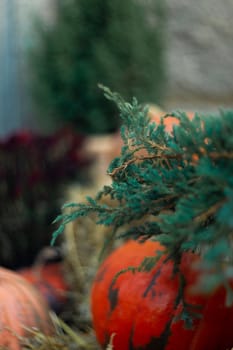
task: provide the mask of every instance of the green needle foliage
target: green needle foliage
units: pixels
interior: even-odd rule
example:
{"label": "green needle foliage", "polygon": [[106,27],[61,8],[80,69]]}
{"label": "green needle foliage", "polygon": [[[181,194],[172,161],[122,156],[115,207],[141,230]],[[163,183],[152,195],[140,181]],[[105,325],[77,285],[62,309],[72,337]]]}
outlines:
{"label": "green needle foliage", "polygon": [[[180,120],[179,125],[174,126],[171,134],[166,132],[163,121],[166,116],[161,120],[161,124],[157,125],[149,120],[146,108],[141,106],[134,98],[131,104],[126,102],[117,94],[103,88],[106,97],[115,102],[119,109],[121,118],[123,122],[121,132],[124,143],[120,157],[114,159],[109,166],[108,172],[112,179],[111,186],[104,186],[94,198],[88,198],[88,203],[72,203],[64,205],[73,209],[71,214],[60,215],[55,221],[60,221],[60,229],[54,233],[54,239],[62,232],[66,224],[78,217],[96,213],[96,221],[100,224],[109,225],[113,227],[111,237],[106,237],[106,242],[119,237],[123,238],[144,239],[153,238],[160,241],[166,248],[167,260],[172,259],[175,263],[175,270],[179,270],[180,257],[184,251],[193,251],[201,254],[203,273],[215,272],[204,278],[203,287],[208,291],[221,284],[225,285],[227,290],[227,305],[232,303],[232,292],[228,284],[229,279],[233,277],[233,256],[232,252],[233,220],[233,110],[220,111],[219,115],[196,115],[192,121],[181,111],[172,115]],[[147,270],[151,269],[156,259],[146,259],[140,268]],[[106,204],[101,200],[107,196],[120,204],[114,206]]]}
{"label": "green needle foliage", "polygon": [[70,123],[81,132],[89,134],[111,132],[118,128],[119,122],[116,106],[106,100],[98,88],[99,82],[119,92],[129,100],[134,96],[138,96],[143,103],[161,103],[164,89],[165,73],[163,56],[164,48],[165,7],[162,0],[140,2],[136,0],[57,0],[56,24],[47,27],[39,24],[37,32],[37,43],[31,51],[30,58],[33,76],[32,87],[34,99],[38,108],[46,120],[57,123]]}

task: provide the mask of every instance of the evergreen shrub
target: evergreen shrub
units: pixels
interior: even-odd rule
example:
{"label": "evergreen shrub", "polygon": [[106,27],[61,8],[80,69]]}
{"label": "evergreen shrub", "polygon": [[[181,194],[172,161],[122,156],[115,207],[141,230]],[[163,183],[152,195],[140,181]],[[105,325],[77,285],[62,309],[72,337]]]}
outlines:
{"label": "evergreen shrub", "polygon": [[118,91],[129,100],[136,95],[142,102],[151,103],[162,103],[165,76],[164,57],[164,33],[165,7],[162,0],[141,2],[136,0],[57,0],[56,22],[52,25],[46,27],[43,22],[37,27],[35,44],[30,53],[30,60],[32,76],[32,89],[37,108],[45,120],[41,118],[41,122],[72,124],[77,130],[88,134],[113,132],[118,128],[119,122],[115,106],[105,99],[98,87],[99,83],[109,86]]}
{"label": "evergreen shrub", "polygon": [[[131,104],[124,101],[120,95],[104,88],[105,96],[117,104],[123,123],[121,130],[123,145],[120,156],[114,159],[109,166],[108,172],[112,180],[111,184],[103,187],[94,197],[87,198],[88,203],[68,203],[63,206],[72,208],[71,214],[66,211],[57,217],[55,221],[60,223],[59,229],[54,232],[53,241],[63,231],[66,224],[82,216],[96,213],[96,223],[112,227],[109,234],[105,239],[104,248],[115,239],[156,239],[166,247],[164,253],[168,255],[167,261],[172,260],[175,264],[174,273],[178,272],[183,251],[191,251],[200,254],[203,277],[200,287],[205,291],[210,292],[220,285],[225,286],[227,294],[226,304],[230,305],[233,301],[233,294],[229,282],[233,277],[233,167],[233,110],[220,110],[218,115],[207,113],[203,115],[196,113],[191,121],[184,112],[175,112],[170,114],[179,120],[179,125],[174,125],[172,133],[167,133],[163,122],[167,116],[162,117],[160,125],[150,122],[147,109],[138,103],[134,97]],[[144,261],[140,269],[149,270],[155,265],[157,259],[153,258]],[[108,201],[102,200],[108,197]]]}

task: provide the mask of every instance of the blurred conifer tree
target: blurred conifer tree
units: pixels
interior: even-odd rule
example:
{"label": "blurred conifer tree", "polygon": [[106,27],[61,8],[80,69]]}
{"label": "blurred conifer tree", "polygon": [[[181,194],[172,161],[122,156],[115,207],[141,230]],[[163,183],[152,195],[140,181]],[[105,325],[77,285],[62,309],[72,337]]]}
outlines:
{"label": "blurred conifer tree", "polygon": [[128,99],[136,96],[144,103],[161,103],[165,75],[163,55],[164,41],[163,33],[165,14],[165,9],[162,0],[140,2],[136,0],[65,0],[57,0],[57,15],[55,24],[49,27],[39,26],[37,41],[30,55],[33,78],[32,90],[41,115],[45,118],[57,122],[70,123],[86,134],[112,132],[118,127],[119,120],[116,108],[104,98],[102,93],[98,88],[98,82],[118,91]]}

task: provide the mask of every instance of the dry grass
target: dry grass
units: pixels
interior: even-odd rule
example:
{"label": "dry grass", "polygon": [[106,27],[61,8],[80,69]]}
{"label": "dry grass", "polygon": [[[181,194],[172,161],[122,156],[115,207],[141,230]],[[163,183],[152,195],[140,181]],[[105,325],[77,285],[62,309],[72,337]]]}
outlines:
{"label": "dry grass", "polygon": [[65,322],[56,316],[57,315],[52,314],[52,316],[56,331],[53,336],[46,336],[36,329],[27,329],[30,335],[30,338],[21,338],[22,349],[35,350],[100,350],[97,343],[92,329],[87,332],[81,332],[68,326]]}
{"label": "dry grass", "polygon": [[[73,305],[72,308],[72,315],[74,309],[75,309],[80,321],[85,324],[91,324],[89,305],[89,300],[92,281],[100,263],[99,259],[99,255],[103,246],[104,239],[111,231],[111,227],[107,227],[95,224],[95,217],[90,216],[81,218],[67,225],[64,235],[64,240],[65,264],[67,279],[73,293],[71,297]],[[94,186],[90,187],[73,186],[73,187],[69,189],[67,196],[69,202],[82,202],[86,200],[86,196],[94,196],[99,188]]]}

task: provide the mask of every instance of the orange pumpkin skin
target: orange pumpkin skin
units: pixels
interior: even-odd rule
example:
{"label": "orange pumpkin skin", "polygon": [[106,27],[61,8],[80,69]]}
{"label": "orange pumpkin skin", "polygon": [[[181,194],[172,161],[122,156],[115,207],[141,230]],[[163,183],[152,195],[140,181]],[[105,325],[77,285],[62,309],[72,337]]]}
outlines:
{"label": "orange pumpkin skin", "polygon": [[[171,133],[172,133],[174,124],[175,125],[179,125],[180,121],[176,117],[170,116],[166,116],[168,117],[164,118],[164,124],[166,132]],[[153,107],[152,109],[149,109],[149,116],[151,120],[151,122],[155,122],[156,124],[160,124],[161,120],[161,117],[165,116],[166,113],[165,112],[157,113],[153,111]],[[190,111],[186,111],[187,112],[185,112],[187,116],[191,121],[194,117],[195,113]]]}
{"label": "orange pumpkin skin", "polygon": [[11,350],[21,350],[20,337],[30,337],[31,334],[25,327],[29,329],[35,327],[46,335],[50,335],[55,332],[52,321],[49,314],[48,307],[44,300],[34,287],[33,287],[23,278],[14,272],[4,268],[0,268],[0,310],[1,308],[0,317],[0,347],[1,347]]}
{"label": "orange pumpkin skin", "polygon": [[[205,328],[205,320],[209,318],[208,313],[211,312],[211,317],[216,318],[211,324],[216,326],[220,309],[221,317],[228,315],[232,321],[232,311],[224,307],[225,298],[223,290],[214,295],[215,302],[220,300],[221,307],[215,307],[209,296],[203,295],[195,295],[190,293],[190,287],[197,281],[198,272],[191,267],[200,258],[196,255],[191,253],[183,254],[180,268],[186,279],[186,285],[184,293],[186,302],[195,305],[202,305],[203,319],[195,318],[192,329],[184,328],[184,321],[176,319],[182,308],[182,304],[175,305],[179,287],[178,275],[173,276],[173,263],[170,261],[163,264],[165,257],[160,258],[151,272],[136,272],[135,274],[130,271],[124,273],[114,279],[116,273],[130,266],[138,266],[146,256],[154,256],[156,251],[163,249],[159,243],[148,241],[141,243],[134,241],[129,241],[109,255],[101,265],[94,280],[91,293],[91,308],[93,320],[93,326],[99,343],[105,348],[112,336],[113,350],[208,350],[225,350],[233,344],[233,335],[226,334],[223,330],[227,324],[218,324],[218,348],[211,340],[210,345],[206,345],[212,334],[211,330],[207,336]],[[220,346],[219,341],[220,335],[227,335],[227,339]],[[205,337],[205,341],[202,340],[202,333]],[[205,305],[207,310],[205,315]]]}
{"label": "orange pumpkin skin", "polygon": [[[189,350],[206,350],[204,349],[213,350],[229,350],[233,348],[233,334],[232,330],[233,318],[233,307],[225,307],[226,293],[225,288],[221,287],[211,296],[209,297],[204,309],[203,316],[197,329],[191,345]],[[231,283],[231,288],[233,288],[232,280]]]}
{"label": "orange pumpkin skin", "polygon": [[64,277],[63,266],[61,262],[53,262],[55,263],[50,263],[40,266],[31,267],[23,268],[17,272],[22,276],[29,282],[35,286],[41,293],[44,297],[51,308],[56,312],[60,312],[65,304],[67,300],[67,294],[69,290],[68,284],[66,282]]}

